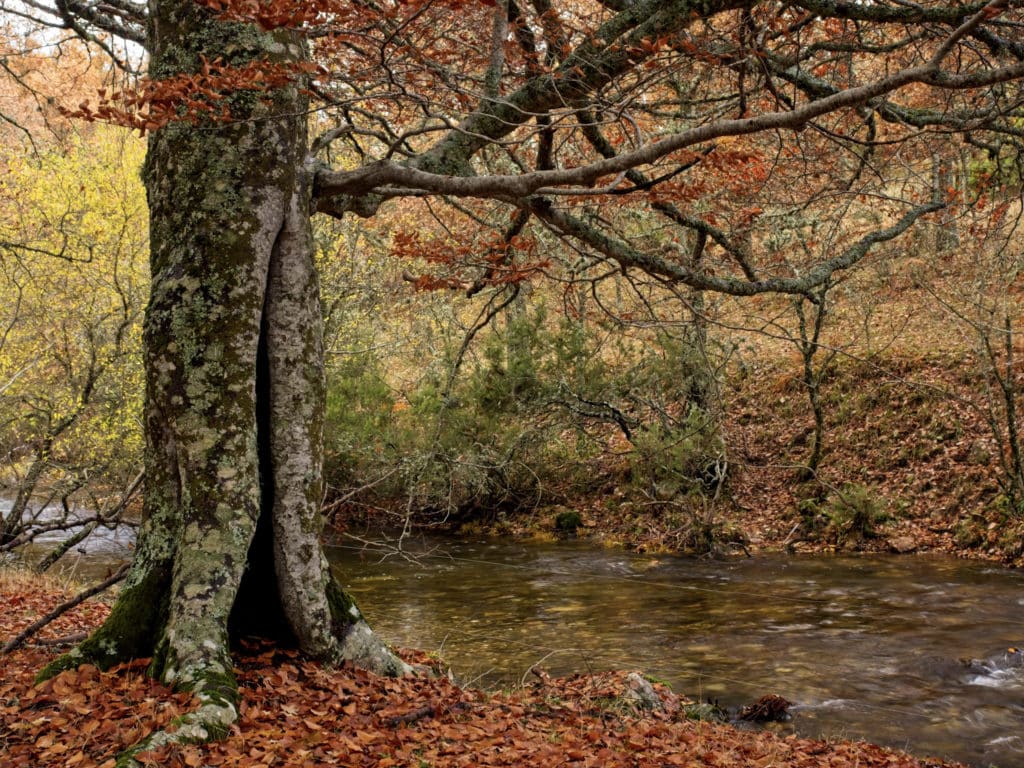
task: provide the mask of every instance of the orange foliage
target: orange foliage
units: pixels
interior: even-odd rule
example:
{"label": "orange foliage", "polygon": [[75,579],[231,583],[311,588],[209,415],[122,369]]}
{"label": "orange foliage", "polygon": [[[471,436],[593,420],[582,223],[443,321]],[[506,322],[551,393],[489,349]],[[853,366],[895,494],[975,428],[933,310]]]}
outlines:
{"label": "orange foliage", "polygon": [[91,121],[102,121],[138,130],[141,134],[158,129],[172,121],[185,121],[196,123],[203,119],[226,123],[233,118],[228,103],[222,99],[224,94],[239,91],[253,91],[264,92],[293,83],[304,74],[315,71],[317,66],[307,63],[277,63],[258,61],[241,66],[225,66],[220,59],[210,62],[204,59],[202,69],[199,73],[158,80],[145,80],[136,88],[108,93],[107,89],[98,89],[99,103],[95,109],[86,101],[81,102],[76,110],[60,108],[63,116]]}
{"label": "orange foliage", "polygon": [[51,138],[61,142],[73,128],[70,122],[62,117],[57,106],[59,100],[69,94],[92,92],[109,82],[111,75],[98,59],[89,55],[84,45],[74,41],[62,43],[59,48],[46,45],[33,37],[25,38],[12,29],[0,26],[0,57],[11,76],[0,77],[0,110],[6,119],[0,121],[0,141],[22,141],[30,134],[37,145]]}
{"label": "orange foliage", "polygon": [[519,255],[531,256],[536,248],[536,241],[531,238],[516,236],[508,240],[479,233],[473,241],[466,243],[454,243],[437,239],[424,239],[419,232],[399,230],[392,237],[391,254],[399,258],[423,260],[429,264],[450,267],[455,273],[449,276],[421,275],[410,279],[418,290],[465,289],[480,279],[483,285],[493,286],[517,284],[541,275],[552,265],[549,259],[535,258],[524,261]]}

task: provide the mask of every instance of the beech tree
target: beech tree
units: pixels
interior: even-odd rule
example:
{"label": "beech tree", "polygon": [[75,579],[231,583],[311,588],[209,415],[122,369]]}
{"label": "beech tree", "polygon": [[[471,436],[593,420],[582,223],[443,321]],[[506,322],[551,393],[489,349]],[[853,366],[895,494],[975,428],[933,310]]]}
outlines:
{"label": "beech tree", "polygon": [[[191,0],[53,0],[52,4],[3,0],[5,12],[83,39],[123,62],[122,40],[146,47],[147,80],[72,110],[77,117],[120,123],[150,133],[144,176],[150,208],[152,289],[144,329],[146,466],[144,517],[133,564],[109,619],[91,638],[49,667],[44,675],[87,661],[101,665],[152,655],[151,674],[197,694],[201,705],[174,734],[157,734],[146,743],[217,737],[236,719],[238,692],[231,675],[229,638],[246,632],[288,641],[326,662],[348,659],[394,675],[407,669],[373,634],[331,575],[318,540],[324,391],[320,313],[309,216],[384,216],[396,199],[444,201],[494,236],[478,253],[460,249],[458,236],[428,242],[413,232],[394,232],[396,256],[425,256],[438,270],[416,278],[421,285],[498,290],[547,271],[549,264],[530,256],[531,227],[556,234],[600,273],[643,274],[671,286],[743,296],[774,291],[813,298],[819,286],[950,203],[945,191],[911,181],[934,157],[922,141],[958,137],[997,155],[1017,150],[1024,67],[1021,2],[788,0],[417,0],[394,2]],[[839,198],[860,200],[875,216],[851,218],[830,252],[782,259],[770,236],[781,222],[762,220],[764,198],[812,216],[834,214]]]}

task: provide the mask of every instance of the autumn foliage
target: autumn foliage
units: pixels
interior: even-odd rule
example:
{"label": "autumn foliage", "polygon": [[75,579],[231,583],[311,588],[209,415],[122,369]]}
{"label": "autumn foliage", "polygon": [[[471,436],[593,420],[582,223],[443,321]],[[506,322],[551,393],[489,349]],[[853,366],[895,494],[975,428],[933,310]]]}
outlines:
{"label": "autumn foliage", "polygon": [[250,92],[262,94],[295,82],[305,73],[316,68],[310,64],[283,64],[265,61],[252,62],[241,66],[228,66],[218,59],[212,62],[204,60],[200,73],[157,80],[145,80],[136,88],[112,91],[104,88],[98,90],[98,103],[93,107],[87,99],[81,102],[77,109],[61,108],[61,114],[66,118],[108,123],[136,130],[142,135],[166,125],[173,120],[195,123],[205,119],[216,123],[226,123],[232,120],[229,102],[223,99],[225,93]]}
{"label": "autumn foliage", "polygon": [[[154,79],[100,92],[63,115],[154,132],[174,121],[214,125],[189,146],[174,146],[178,130],[157,134],[146,169],[153,208],[155,261],[175,266],[154,275],[154,298],[167,297],[167,312],[150,311],[151,339],[171,339],[183,308],[167,280],[222,260],[225,275],[244,275],[221,248],[218,197],[204,194],[195,211],[181,210],[173,189],[209,180],[218,194],[242,177],[273,188],[273,199],[313,198],[312,210],[339,218],[388,216],[388,201],[404,199],[432,207],[409,226],[381,223],[381,250],[402,258],[417,289],[492,290],[447,373],[427,385],[439,420],[460,418],[454,386],[470,340],[506,308],[529,320],[519,289],[529,278],[551,276],[580,300],[566,312],[585,338],[584,321],[681,328],[693,354],[673,360],[676,372],[703,366],[686,393],[662,404],[586,391],[590,376],[549,389],[541,405],[619,430],[640,456],[670,455],[672,467],[640,476],[637,488],[666,503],[722,484],[728,461],[715,432],[723,406],[713,381],[727,364],[708,363],[709,322],[719,318],[702,291],[749,296],[771,291],[819,301],[876,246],[896,242],[915,224],[976,193],[970,158],[952,151],[941,139],[955,132],[998,167],[1004,137],[1017,137],[1024,54],[1005,31],[1020,23],[1017,4],[869,3],[745,3],[492,2],[488,0],[396,0],[379,3],[207,0],[211,15],[186,2],[177,11],[217,30],[197,37],[159,13],[144,19],[140,4],[30,3],[26,6],[102,48],[107,33],[151,47]],[[673,697],[664,713],[646,715],[617,707],[622,675],[552,680],[504,697],[462,690],[445,679],[380,680],[362,672],[323,669],[283,649],[239,648],[235,657],[243,704],[231,738],[205,747],[184,744],[143,756],[159,765],[807,765],[912,766],[921,762],[871,747],[756,736],[684,720]],[[88,665],[33,687],[43,654],[29,649],[8,660],[2,689],[4,758],[29,765],[110,764],[116,754],[190,709],[191,703],[143,679],[141,661],[104,675]],[[476,498],[510,500],[525,432],[492,462],[466,456],[466,431],[448,456],[438,449],[439,427],[411,487],[438,474],[430,466],[472,466]],[[536,386],[527,344],[512,338],[477,370],[491,389],[478,399],[491,413]],[[193,362],[192,340],[200,338],[214,370],[223,342],[242,350],[241,338],[215,338],[204,318],[188,315],[187,344],[157,342],[150,348],[149,369],[191,374],[172,360]],[[214,432],[267,441],[250,407],[228,430],[221,409],[197,405],[170,386],[149,390],[154,414],[217,415]],[[190,475],[174,465],[168,475],[197,482],[175,497],[241,510],[219,480],[222,474]],[[148,437],[197,457],[210,449],[170,419],[159,431],[153,416]],[[275,159],[237,156],[216,174],[207,159],[248,133],[254,146],[280,149]],[[50,599],[42,592],[18,592],[3,620],[14,632]],[[226,659],[225,626],[195,630],[196,666],[215,668],[202,649],[212,646]],[[178,598],[214,583],[201,568],[170,600],[181,616],[210,616]],[[277,278],[244,279],[246,299],[271,320],[284,319],[260,293]],[[312,334],[272,344],[309,350],[308,371],[325,362]],[[258,497],[261,453],[249,451],[249,499]],[[749,324],[778,335],[793,325],[770,315]],[[287,142],[268,141],[267,112],[289,130]],[[320,462],[318,437],[285,452],[309,451],[311,467]],[[168,533],[165,543],[138,550],[168,552],[187,539]],[[1003,399],[1014,444],[1018,443],[1012,393]],[[316,399],[319,383],[308,383],[298,396],[291,402]],[[312,239],[304,223],[298,249],[305,255]],[[945,219],[935,241],[947,241],[954,227]],[[39,465],[53,453],[43,441],[35,453]],[[234,586],[213,595],[230,608]],[[192,39],[184,49],[157,31]],[[75,613],[84,630],[102,618]],[[248,343],[274,326],[253,324]],[[947,181],[954,162],[963,168],[956,185]],[[497,444],[490,424],[478,445]],[[227,309],[227,291],[209,301]],[[301,528],[313,549],[313,524]],[[306,128],[317,137],[307,155]],[[235,285],[219,277],[197,284]],[[268,51],[289,61],[259,60]]]}

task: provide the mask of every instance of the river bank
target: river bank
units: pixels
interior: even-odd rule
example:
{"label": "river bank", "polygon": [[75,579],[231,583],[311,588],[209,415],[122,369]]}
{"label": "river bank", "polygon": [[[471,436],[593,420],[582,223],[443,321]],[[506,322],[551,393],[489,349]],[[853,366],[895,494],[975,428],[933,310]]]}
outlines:
{"label": "river bank", "polygon": [[[576,537],[640,552],[727,555],[772,552],[804,553],[845,552],[943,554],[1016,566],[1024,566],[1024,519],[1003,492],[1007,477],[999,456],[1009,450],[995,438],[1005,427],[982,360],[961,344],[929,347],[911,338],[876,354],[836,359],[819,375],[824,412],[821,465],[812,480],[804,475],[813,437],[813,418],[797,359],[760,338],[756,364],[723,373],[724,482],[701,492],[669,493],[636,483],[637,448],[609,430],[609,448],[561,484],[551,481],[531,503],[513,508],[455,509],[442,516],[416,510],[408,521],[429,530],[542,540]],[[372,504],[346,503],[331,507],[335,530],[403,527],[410,508],[408,498],[376,498]]]}
{"label": "river bank", "polygon": [[[542,673],[512,693],[491,694],[457,687],[445,677],[383,680],[352,669],[327,670],[285,651],[250,646],[236,655],[243,700],[239,725],[226,741],[145,754],[145,764],[181,768],[185,766],[397,766],[440,767],[472,765],[537,766],[775,766],[779,768],[853,768],[954,768],[960,764],[922,758],[860,742],[806,739],[689,720],[680,713],[685,699],[657,685],[665,709],[649,712],[625,706],[620,697],[628,686],[623,672],[549,680]],[[117,752],[190,708],[189,700],[145,678],[142,663],[104,673],[92,668],[66,673],[41,686],[33,686],[34,673],[56,652],[51,646],[32,645],[0,660],[0,738],[4,745],[3,766],[112,766]],[[0,637],[12,635],[65,597],[58,585],[33,586],[22,580],[0,578],[0,602],[10,607],[0,615]],[[43,631],[42,639],[54,639],[95,626],[106,614],[103,602],[89,602],[66,614]],[[409,653],[411,661],[431,661],[422,654]]]}

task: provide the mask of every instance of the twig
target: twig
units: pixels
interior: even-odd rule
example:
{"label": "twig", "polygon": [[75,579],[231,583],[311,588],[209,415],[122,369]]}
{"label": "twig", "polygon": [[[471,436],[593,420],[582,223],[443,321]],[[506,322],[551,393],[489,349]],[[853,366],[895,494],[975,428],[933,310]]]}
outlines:
{"label": "twig", "polygon": [[439,718],[444,711],[450,713],[464,711],[470,709],[471,705],[464,701],[460,700],[455,702],[450,706],[443,709],[440,705],[434,704],[428,704],[417,708],[404,714],[393,716],[387,719],[387,723],[392,727],[397,727],[400,725],[412,725],[424,719],[431,718]]}
{"label": "twig", "polygon": [[[801,525],[803,521],[798,521],[793,527],[782,543],[782,547],[787,547],[790,543],[791,539]],[[794,544],[797,542],[793,542]]]}
{"label": "twig", "polygon": [[21,646],[25,641],[61,615],[93,596],[104,591],[124,578],[129,567],[129,563],[125,563],[111,576],[102,582],[83,591],[74,597],[62,603],[50,612],[32,624],[4,645],[0,651],[0,655],[7,654]]}
{"label": "twig", "polygon": [[34,645],[53,646],[73,645],[83,641],[88,638],[89,632],[79,632],[57,638],[39,638],[34,641]]}
{"label": "twig", "polygon": [[410,725],[427,718],[436,717],[434,704],[428,704],[402,715],[394,716],[388,719],[388,724],[394,728],[401,724]]}

